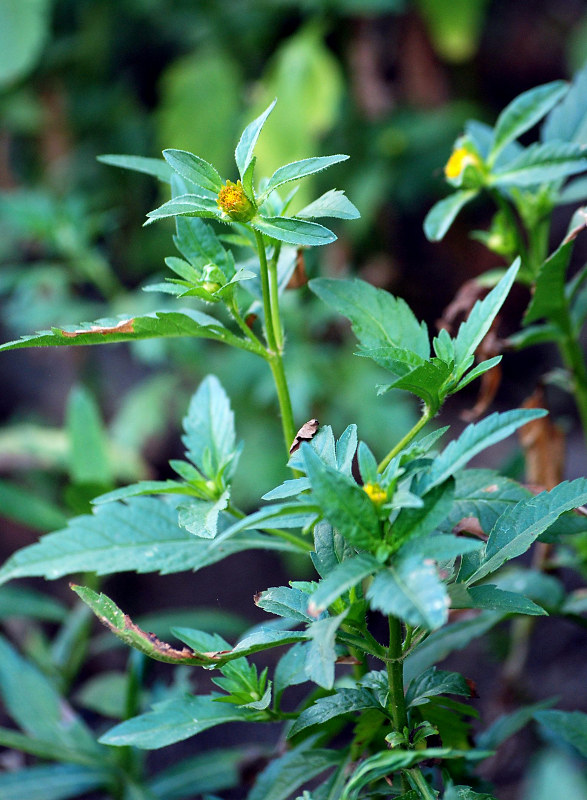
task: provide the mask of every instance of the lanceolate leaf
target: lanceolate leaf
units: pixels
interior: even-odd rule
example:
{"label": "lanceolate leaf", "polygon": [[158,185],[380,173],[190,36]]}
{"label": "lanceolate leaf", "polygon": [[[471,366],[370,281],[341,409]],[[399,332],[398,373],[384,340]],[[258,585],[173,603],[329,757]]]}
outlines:
{"label": "lanceolate leaf", "polygon": [[424,223],[424,231],[427,238],[431,241],[441,241],[461,209],[478,194],[478,190],[474,189],[472,190],[459,190],[451,194],[438,202],[431,208],[426,217]]}
{"label": "lanceolate leaf", "polygon": [[145,226],[159,219],[177,216],[188,216],[210,218],[220,218],[220,211],[216,201],[206,197],[194,194],[186,194],[174,198],[156,209],[147,214],[148,219]]}
{"label": "lanceolate leaf", "polygon": [[358,279],[351,280],[315,279],[310,282],[310,288],[325,302],[351,321],[353,330],[364,349],[373,349],[391,347],[404,348],[425,359],[429,357],[430,347],[427,329],[424,323],[419,323],[408,305],[401,299]]}
{"label": "lanceolate leaf", "polygon": [[403,509],[399,514],[393,524],[392,531],[393,540],[402,543],[409,537],[417,538],[428,535],[437,529],[444,521],[450,512],[454,498],[454,481],[450,480],[434,488],[423,497],[424,503],[421,508],[411,509]]}
{"label": "lanceolate leaf", "polygon": [[209,338],[248,348],[246,341],[234,335],[219,322],[205,313],[185,309],[177,312],[158,312],[134,318],[102,319],[94,323],[83,323],[79,327],[67,326],[25,336],[18,340],[0,345],[0,351],[35,346],[63,346],[99,344],[154,338],[187,336]]}
{"label": "lanceolate leaf", "polygon": [[555,522],[562,513],[577,508],[587,503],[587,478],[580,478],[573,481],[561,483],[549,492],[543,492],[536,496],[522,501],[512,508],[507,510],[499,517],[490,533],[485,553],[480,566],[470,579],[468,583],[474,583],[495,571],[506,561],[516,557],[525,552],[537,538]]}
{"label": "lanceolate leaf", "polygon": [[536,281],[533,295],[524,317],[524,326],[545,317],[549,322],[564,323],[567,317],[567,302],[565,294],[565,278],[573,247],[573,240],[565,243],[554,252],[541,266]]}
{"label": "lanceolate leaf", "polygon": [[259,713],[235,705],[215,702],[215,695],[197,697],[185,695],[155,705],[149,712],[125,721],[111,729],[100,738],[101,743],[116,746],[124,746],[129,745],[143,749],[157,749],[188,738],[217,725],[235,721],[250,721],[258,717]]}
{"label": "lanceolate leaf", "polygon": [[308,444],[302,444],[302,451],[308,477],[312,486],[312,495],[328,520],[353,546],[367,548],[379,539],[379,519],[374,504],[362,489],[350,479],[324,464]]}
{"label": "lanceolate leaf", "polygon": [[276,100],[274,100],[265,111],[245,128],[237,145],[235,152],[235,159],[242,180],[253,156],[253,151],[263,126],[267,118],[275,106]]}
{"label": "lanceolate leaf", "polygon": [[247,800],[288,800],[296,789],[304,785],[313,778],[328,769],[339,764],[345,755],[338,750],[330,750],[317,747],[312,736],[299,746],[270,762],[257,779],[253,788],[247,796]]}
{"label": "lanceolate leaf", "polygon": [[172,171],[171,167],[162,159],[128,155],[101,155],[96,158],[101,163],[147,174],[155,177],[164,182],[169,183],[171,179]]}
{"label": "lanceolate leaf", "polygon": [[381,708],[372,691],[365,689],[340,689],[333,695],[321,698],[308,708],[303,711],[288,732],[288,739],[310,726],[321,724],[331,719],[341,715],[370,708]]}
{"label": "lanceolate leaf", "polygon": [[219,381],[214,375],[209,375],[201,383],[197,391],[191,399],[187,415],[182,422],[186,434],[181,438],[186,448],[186,456],[209,478],[213,480],[234,454],[236,441],[234,418],[229,399]]}
{"label": "lanceolate leaf", "polygon": [[541,710],[535,713],[535,718],[550,731],[568,743],[574,746],[584,757],[587,757],[587,714],[577,711],[571,712],[567,712],[555,710]]}
{"label": "lanceolate leaf", "polygon": [[541,130],[541,139],[545,142],[553,141],[576,142],[580,144],[587,144],[587,67],[583,67],[581,71],[575,76],[568,92],[560,104],[551,111]]}
{"label": "lanceolate leaf", "polygon": [[172,149],[163,150],[163,155],[168,164],[178,173],[186,179],[213,192],[219,192],[222,187],[222,179],[214,167],[201,158],[187,151]]}
{"label": "lanceolate leaf", "polygon": [[331,155],[333,156],[315,157],[305,159],[285,165],[276,170],[269,180],[269,182],[262,196],[268,196],[270,192],[282,185],[289,182],[294,181],[327,168],[332,165],[348,159],[348,155]]}
{"label": "lanceolate leaf", "polygon": [[491,183],[498,186],[518,186],[522,187],[557,181],[565,177],[587,170],[587,154],[581,145],[562,142],[550,142],[546,144],[535,144],[530,146],[516,159],[508,163],[499,171],[494,172],[491,177]]}
{"label": "lanceolate leaf", "polygon": [[249,224],[254,228],[269,237],[286,243],[298,245],[317,246],[329,244],[336,240],[336,235],[327,228],[317,223],[286,217],[270,217],[256,216]]}
{"label": "lanceolate leaf", "polygon": [[536,87],[518,96],[502,111],[495,126],[494,139],[489,158],[490,163],[494,163],[497,156],[509,142],[516,139],[538,122],[568,92],[569,85],[563,81],[555,81],[548,84]]}
{"label": "lanceolate leaf", "polygon": [[346,197],[343,191],[333,189],[325,193],[320,197],[295,214],[297,218],[310,219],[324,217],[330,217],[342,219],[356,219],[360,217],[359,212],[352,202]]}
{"label": "lanceolate leaf", "polygon": [[[294,546],[276,537],[249,531],[234,536],[226,540],[197,538],[177,525],[177,510],[171,505],[155,498],[137,497],[125,503],[110,503],[96,507],[94,514],[74,518],[64,530],[44,536],[38,542],[15,553],[0,570],[0,584],[17,577],[30,576],[42,576],[51,579],[78,572],[94,572],[101,574],[129,571],[170,573],[200,568],[217,561],[233,553],[248,549],[297,550]],[[227,527],[227,518],[222,517],[222,525]]]}
{"label": "lanceolate leaf", "polygon": [[490,328],[492,323],[502,306],[512,286],[522,262],[517,258],[500,281],[484,299],[475,303],[467,319],[459,328],[455,341],[456,374],[460,378],[464,372],[472,356]]}
{"label": "lanceolate leaf", "polygon": [[449,477],[464,467],[468,461],[480,452],[510,435],[523,425],[532,420],[544,416],[546,411],[539,409],[530,410],[520,409],[502,413],[495,413],[487,417],[478,423],[470,425],[465,429],[458,439],[451,442],[435,460],[426,478],[426,482],[430,488],[443,482]]}
{"label": "lanceolate leaf", "polygon": [[71,764],[50,764],[52,765],[36,766],[0,773],[0,796],[5,800],[63,800],[82,797],[100,789],[106,790],[112,779],[112,772],[104,767],[89,767]]}
{"label": "lanceolate leaf", "polygon": [[311,624],[308,630],[308,636],[311,640],[307,650],[305,670],[308,678],[325,689],[332,689],[334,684],[336,655],[335,646],[336,633],[348,612],[347,610],[335,617],[327,617]]}

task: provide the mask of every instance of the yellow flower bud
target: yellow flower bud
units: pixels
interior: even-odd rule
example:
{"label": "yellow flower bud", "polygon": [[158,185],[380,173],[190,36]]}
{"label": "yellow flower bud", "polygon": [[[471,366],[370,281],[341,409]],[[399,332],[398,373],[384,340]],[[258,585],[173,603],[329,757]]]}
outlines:
{"label": "yellow flower bud", "polygon": [[446,178],[452,180],[459,178],[462,174],[467,166],[482,168],[482,161],[476,154],[465,147],[459,147],[454,150],[445,166],[444,170]]}
{"label": "yellow flower bud", "polygon": [[248,198],[245,193],[240,180],[236,183],[228,180],[219,193],[217,199],[217,205],[230,219],[241,222],[247,222],[255,216],[256,211],[255,207]]}
{"label": "yellow flower bud", "polygon": [[377,483],[366,483],[362,488],[371,500],[375,505],[381,505],[387,498],[387,494],[385,490]]}

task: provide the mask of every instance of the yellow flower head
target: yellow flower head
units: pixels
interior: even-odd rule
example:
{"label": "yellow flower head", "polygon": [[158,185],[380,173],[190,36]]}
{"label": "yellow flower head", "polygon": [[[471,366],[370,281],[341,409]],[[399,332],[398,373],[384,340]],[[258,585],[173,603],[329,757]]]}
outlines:
{"label": "yellow flower head", "polygon": [[256,208],[246,195],[239,179],[236,183],[228,180],[219,193],[217,199],[217,205],[227,216],[236,221],[243,222],[247,222],[252,219],[256,212]]}
{"label": "yellow flower head", "polygon": [[375,505],[381,505],[387,498],[387,494],[385,490],[377,483],[369,483],[364,484],[363,489],[368,496]]}
{"label": "yellow flower head", "polygon": [[483,165],[481,160],[477,154],[462,145],[454,150],[444,168],[445,175],[448,180],[454,180],[461,177],[466,167],[471,166],[481,169]]}

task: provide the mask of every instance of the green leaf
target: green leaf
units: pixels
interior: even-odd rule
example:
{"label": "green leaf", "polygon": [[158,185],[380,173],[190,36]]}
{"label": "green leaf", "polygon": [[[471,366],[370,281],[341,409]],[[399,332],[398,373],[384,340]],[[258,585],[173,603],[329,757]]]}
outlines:
{"label": "green leaf", "polygon": [[15,0],[3,0],[0,10],[0,88],[5,89],[25,75],[34,68],[41,55],[50,30],[50,13],[51,4],[46,0],[33,0],[24,4]]}
{"label": "green leaf", "polygon": [[557,325],[547,324],[533,325],[525,329],[522,329],[509,336],[507,340],[509,346],[517,350],[519,350],[539,344],[561,341],[562,337],[560,330]]}
{"label": "green leaf", "polygon": [[99,759],[95,753],[91,755],[82,751],[72,749],[52,740],[34,738],[11,729],[0,727],[0,746],[25,753],[46,760],[60,761],[68,763],[82,764],[88,766],[96,766]]}
{"label": "green leaf", "polygon": [[126,715],[126,704],[128,688],[128,677],[124,672],[109,671],[102,672],[86,681],[75,693],[75,703],[86,709],[97,712],[98,714],[116,719],[123,719]]}
{"label": "green leaf", "polygon": [[66,414],[66,423],[70,441],[70,474],[74,483],[93,483],[105,486],[112,484],[113,478],[109,463],[108,444],[98,407],[94,398],[83,386],[73,388],[68,398]]}
{"label": "green leaf", "polygon": [[143,495],[174,494],[193,494],[193,488],[181,482],[168,479],[160,481],[139,481],[138,483],[127,486],[121,487],[110,492],[105,493],[91,500],[93,505],[98,505]]}
{"label": "green leaf", "polygon": [[425,360],[430,356],[430,347],[426,325],[418,322],[415,316],[405,301],[358,279],[351,280],[313,279],[309,284],[312,291],[325,302],[351,321],[353,331],[363,347],[368,350],[389,347],[402,348],[413,352]]}
{"label": "green leaf", "polygon": [[480,733],[476,738],[476,746],[482,749],[494,750],[498,748],[502,743],[515,734],[531,721],[537,712],[550,707],[556,702],[556,698],[550,698],[537,703],[519,708],[516,711],[499,716],[488,728]]}
{"label": "green leaf", "polygon": [[467,786],[455,786],[453,785],[447,788],[442,800],[497,800],[494,796],[487,793],[477,793]]}
{"label": "green leaf", "polygon": [[350,156],[337,154],[330,156],[308,158],[285,165],[277,169],[271,177],[263,193],[262,197],[266,197],[275,189],[284,184],[321,171],[337,163],[347,160]]}
{"label": "green leaf", "polygon": [[406,694],[406,702],[409,707],[419,706],[427,703],[429,698],[445,694],[456,694],[468,697],[472,694],[465,678],[459,673],[440,670],[436,667],[431,667],[412,681]]}
{"label": "green leaf", "polygon": [[241,779],[239,768],[244,757],[243,749],[238,748],[210,750],[179,762],[157,773],[148,783],[148,787],[153,794],[162,800],[183,800],[190,795],[196,796],[206,792],[215,792],[237,787]]}
{"label": "green leaf", "polygon": [[98,767],[92,768],[69,764],[56,764],[47,766],[36,766],[0,774],[0,795],[3,800],[67,800],[67,798],[81,797],[99,789],[105,789],[111,781],[112,777],[110,771]]}
{"label": "green leaf", "polygon": [[360,213],[354,205],[345,195],[343,191],[331,189],[319,197],[319,198],[303,208],[302,210],[296,213],[296,218],[310,219],[324,217],[329,217],[343,219],[356,219],[360,217]]}
{"label": "green leaf", "polygon": [[400,557],[416,556],[422,559],[430,559],[438,562],[449,561],[459,556],[479,550],[483,543],[478,540],[458,536],[439,534],[428,536],[419,536],[412,538],[400,548]]}
{"label": "green leaf", "polygon": [[436,203],[429,211],[424,221],[424,231],[427,239],[434,242],[442,240],[444,236],[463,207],[479,194],[477,189],[471,190],[459,190],[449,195]]}
{"label": "green leaf", "polygon": [[317,223],[286,217],[272,217],[256,216],[249,223],[252,227],[267,236],[289,244],[311,246],[319,246],[332,243],[337,239],[336,235],[327,228]]}
{"label": "green leaf", "polygon": [[183,695],[154,705],[152,710],[123,722],[110,729],[98,740],[103,744],[115,746],[131,746],[147,750],[158,749],[193,736],[218,725],[230,722],[251,721],[257,718],[257,712],[231,704],[215,702],[219,695],[199,696]]}
{"label": "green leaf", "polygon": [[472,619],[468,619],[451,624],[432,634],[415,648],[407,657],[404,663],[404,677],[407,682],[437,662],[441,661],[456,650],[464,649],[472,641],[481,637],[504,618],[504,614],[492,611],[484,611]]}
{"label": "green leaf", "polygon": [[568,712],[556,710],[540,710],[534,715],[538,722],[564,741],[576,748],[584,757],[587,757],[587,714],[578,711]]}
{"label": "green leaf", "polygon": [[392,614],[414,626],[421,626],[429,630],[440,627],[447,622],[449,600],[445,586],[439,578],[435,564],[416,557],[399,558],[394,565],[377,573],[367,592],[367,598],[371,606],[386,614]]}
{"label": "green leaf", "polygon": [[421,398],[425,403],[429,413],[435,414],[442,404],[445,394],[444,385],[451,372],[451,367],[437,359],[425,363],[388,385],[378,386],[378,395],[390,389],[402,389],[410,392]]}
{"label": "green leaf", "polygon": [[541,139],[545,142],[555,141],[574,142],[581,144],[587,144],[587,67],[583,67],[575,76],[568,92],[560,104],[550,113],[541,130]]}
{"label": "green leaf", "polygon": [[365,492],[351,479],[327,466],[313,450],[305,442],[301,448],[308,478],[312,486],[312,497],[319,506],[326,518],[353,546],[367,549],[378,541],[380,537],[379,519],[376,508]]}
{"label": "green leaf", "polygon": [[153,211],[147,213],[148,221],[144,224],[147,225],[157,220],[171,217],[184,216],[211,218],[220,219],[220,211],[216,201],[206,197],[194,194],[183,194],[168,201]]}
{"label": "green leaf", "polygon": [[453,504],[454,496],[454,481],[450,480],[435,487],[423,497],[423,506],[419,508],[406,508],[400,512],[393,524],[392,534],[393,540],[402,543],[409,537],[418,538],[427,536],[437,529],[449,514]]}
{"label": "green leaf", "polygon": [[231,278],[235,273],[234,257],[230,251],[226,250],[210,224],[198,218],[176,217],[176,234],[174,238],[174,244],[186,259],[199,270],[211,263],[220,268],[227,278]]}
{"label": "green leaf", "polygon": [[183,421],[185,434],[182,438],[187,457],[194,465],[210,479],[214,480],[234,457],[236,446],[236,438],[234,418],[229,399],[219,380],[213,375],[208,375],[200,384],[198,389],[191,399],[187,414]]}
{"label": "green leaf", "polygon": [[584,769],[576,760],[555,747],[551,747],[537,754],[532,760],[529,771],[524,781],[525,789],[522,800],[550,800],[554,797],[575,798],[582,800],[587,797],[587,781],[584,776]]}
{"label": "green leaf", "polygon": [[95,572],[100,575],[126,571],[170,573],[200,568],[220,560],[231,554],[251,548],[275,550],[298,551],[296,547],[278,538],[252,531],[226,539],[199,539],[178,527],[176,508],[155,498],[133,498],[127,503],[110,503],[97,507],[92,515],[86,515],[73,519],[65,529],[45,536],[37,543],[16,552],[0,570],[0,584],[17,577],[42,576],[51,579],[78,572]]}
{"label": "green leaf", "polygon": [[463,377],[457,386],[455,392],[458,392],[474,380],[487,372],[502,361],[502,356],[500,355],[479,363]]}
{"label": "green leaf", "polygon": [[553,81],[553,82],[536,87],[519,95],[502,111],[495,126],[493,142],[488,160],[490,164],[495,163],[496,158],[506,145],[519,137],[538,122],[562,99],[569,89],[569,85],[563,81]]}
{"label": "green leaf", "polygon": [[438,485],[457,472],[474,456],[510,435],[523,425],[532,420],[545,416],[546,411],[539,409],[518,409],[503,413],[494,413],[477,423],[469,425],[456,440],[452,441],[434,461],[426,478],[428,488]]}
{"label": "green leaf", "polygon": [[514,507],[505,511],[497,520],[489,535],[484,555],[480,566],[467,582],[473,583],[497,570],[503,563],[524,553],[538,537],[542,533],[550,527],[562,513],[579,507],[587,503],[587,478],[580,478],[573,481],[561,483],[553,489],[521,501]]}
{"label": "green leaf", "polygon": [[203,159],[195,155],[184,150],[172,149],[163,150],[163,155],[166,161],[172,168],[176,172],[184,178],[195,184],[215,193],[219,192],[223,186],[221,177],[215,168]]}
{"label": "green leaf", "polygon": [[246,127],[241,136],[235,151],[235,158],[237,167],[242,180],[251,161],[256,143],[265,122],[267,118],[275,106],[276,100],[273,101],[264,112]]}
{"label": "green leaf", "polygon": [[36,346],[63,346],[99,344],[154,338],[188,336],[210,338],[231,343],[237,346],[247,346],[243,340],[233,334],[214,318],[201,312],[185,309],[177,312],[157,312],[134,318],[101,319],[94,323],[82,323],[79,327],[67,326],[25,336],[20,339],[0,345],[0,351]]}
{"label": "green leaf", "polygon": [[487,333],[504,302],[515,280],[521,264],[521,260],[517,258],[500,281],[482,301],[477,301],[473,307],[467,319],[460,326],[454,342],[455,348],[456,375],[459,379],[468,367],[472,356]]}
{"label": "green leaf", "polygon": [[63,622],[67,614],[67,608],[56,599],[40,592],[22,587],[5,587],[0,588],[0,619],[25,617],[54,622]]}
{"label": "green leaf", "polygon": [[0,480],[0,506],[2,518],[13,520],[40,532],[46,532],[67,524],[67,516],[61,508],[28,489],[19,486],[8,481]]}
{"label": "green leaf", "polygon": [[479,608],[497,610],[506,613],[530,615],[548,615],[543,608],[517,592],[505,591],[492,584],[487,584],[480,586],[467,588],[462,584],[453,584],[449,589],[452,608]]}
{"label": "green leaf", "polygon": [[149,158],[131,155],[101,155],[96,158],[101,163],[146,174],[153,176],[166,183],[170,183],[172,172],[170,167],[163,159],[157,158]]}
{"label": "green leaf", "polygon": [[279,586],[270,588],[262,592],[255,600],[255,604],[269,613],[275,614],[279,616],[306,622],[314,622],[314,617],[308,611],[308,594],[296,588]]}
{"label": "green leaf", "polygon": [[490,178],[490,183],[495,186],[504,187],[514,186],[519,187],[533,186],[543,183],[552,183],[573,174],[581,173],[587,169],[587,157],[582,145],[562,142],[551,142],[544,144],[536,143],[525,149],[521,155],[508,163],[502,168],[493,172]]}
{"label": "green leaf", "polygon": [[570,241],[565,243],[554,252],[541,266],[535,283],[534,292],[524,317],[523,324],[525,325],[543,318],[560,326],[565,324],[568,314],[567,300],[565,294],[565,278],[567,269],[570,262],[574,242]]}
{"label": "green leaf", "polygon": [[65,702],[42,672],[19,655],[6,640],[0,637],[0,691],[4,707],[14,720],[29,736],[78,753],[98,761],[100,757],[99,748],[90,730]]}
{"label": "green leaf", "polygon": [[315,746],[314,740],[310,738],[300,745],[281,756],[271,761],[258,777],[253,788],[247,796],[247,800],[287,800],[295,790],[304,785],[326,770],[339,764],[342,758],[341,752],[334,750],[321,749]]}
{"label": "green leaf", "polygon": [[381,569],[381,564],[375,559],[367,554],[359,554],[353,558],[349,558],[338,564],[332,570],[319,584],[317,589],[312,593],[307,604],[308,611],[313,617],[317,616],[347,591],[365,578]]}
{"label": "green leaf", "polygon": [[333,689],[335,673],[335,663],[337,656],[335,645],[336,633],[347,614],[348,610],[335,617],[327,617],[312,623],[307,631],[310,641],[307,651],[305,670],[308,678],[325,689]]}
{"label": "green leaf", "polygon": [[289,739],[303,730],[314,725],[320,725],[332,719],[345,714],[372,708],[380,709],[381,707],[370,690],[366,689],[343,689],[338,690],[333,695],[317,699],[311,706],[303,710],[288,732]]}

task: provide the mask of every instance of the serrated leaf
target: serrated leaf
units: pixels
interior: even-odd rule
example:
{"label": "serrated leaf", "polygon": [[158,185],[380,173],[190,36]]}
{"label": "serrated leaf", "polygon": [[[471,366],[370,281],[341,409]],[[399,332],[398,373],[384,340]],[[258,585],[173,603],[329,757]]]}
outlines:
{"label": "serrated leaf", "polygon": [[228,396],[216,376],[208,375],[200,384],[198,389],[191,399],[187,414],[183,421],[185,434],[182,438],[187,458],[212,481],[226,465],[234,454],[236,446],[236,438],[234,417]]}
{"label": "serrated leaf", "polygon": [[[286,631],[269,628],[261,628],[245,636],[233,648],[221,649],[214,653],[214,663],[220,666],[262,651],[289,644],[295,644],[308,638],[305,631]],[[187,628],[174,627],[171,632],[189,646],[197,650],[202,632]]]}
{"label": "serrated leaf", "polygon": [[248,223],[257,230],[267,236],[289,244],[308,246],[319,246],[332,243],[337,239],[336,235],[327,228],[317,223],[288,217],[266,217],[257,215]]}
{"label": "serrated leaf", "polygon": [[468,426],[457,439],[451,442],[435,460],[425,480],[428,487],[431,488],[441,483],[464,467],[469,460],[482,451],[510,435],[523,425],[530,421],[544,416],[546,412],[541,409],[518,409],[507,412],[492,414],[479,422]]}
{"label": "serrated leaf", "polygon": [[268,196],[273,190],[286,183],[300,179],[304,177],[321,171],[337,163],[347,160],[350,156],[337,154],[330,156],[308,158],[285,165],[277,169],[270,178],[262,196]]}
{"label": "serrated leaf", "polygon": [[92,505],[99,505],[119,500],[123,500],[133,497],[144,495],[171,494],[185,494],[189,495],[193,493],[193,488],[181,482],[168,479],[160,481],[141,481],[135,484],[119,488],[107,493],[100,495],[92,500]]}
{"label": "serrated leaf", "polygon": [[308,678],[323,688],[331,690],[334,684],[336,655],[335,644],[337,631],[347,615],[347,610],[335,617],[329,617],[313,622],[309,627],[307,633],[310,640],[307,648],[305,670]]}
{"label": "serrated leaf", "polygon": [[587,169],[587,155],[583,145],[561,142],[549,142],[545,144],[536,143],[526,148],[520,156],[509,162],[500,171],[494,171],[490,178],[491,185],[508,187],[513,186],[522,187],[554,182],[573,174],[581,173]]}
{"label": "serrated leaf", "polygon": [[314,618],[308,611],[308,594],[296,588],[279,586],[270,588],[260,593],[255,599],[256,605],[269,613],[284,617],[306,622],[313,622]]}
{"label": "serrated leaf", "polygon": [[479,194],[477,189],[472,190],[459,190],[449,195],[436,203],[429,211],[424,221],[424,231],[427,239],[434,242],[442,240],[444,236],[463,207]]}
{"label": "serrated leaf", "polygon": [[108,155],[97,156],[98,161],[105,164],[146,174],[153,176],[164,182],[169,183],[171,179],[172,171],[170,167],[163,159],[157,158],[152,158],[130,155]]}
{"label": "serrated leaf", "polygon": [[500,355],[481,362],[468,372],[464,376],[456,387],[455,393],[462,389],[474,380],[487,372],[502,361],[502,356]]}
{"label": "serrated leaf", "polygon": [[312,291],[326,303],[350,320],[355,334],[364,349],[396,347],[407,349],[426,360],[430,354],[430,347],[426,323],[419,323],[411,310],[405,301],[358,279],[351,280],[313,279],[309,284]]}
{"label": "serrated leaf", "polygon": [[25,347],[64,346],[113,343],[153,338],[190,336],[208,338],[229,342],[238,346],[247,346],[245,342],[233,334],[214,318],[202,312],[184,309],[177,312],[155,312],[142,316],[130,318],[101,319],[94,323],[82,323],[79,327],[67,326],[24,336],[20,339],[0,345],[0,351],[16,349]]}
{"label": "serrated leaf", "polygon": [[477,608],[497,610],[506,613],[529,615],[547,615],[546,611],[541,607],[522,595],[515,592],[503,590],[492,584],[466,588],[463,584],[453,584],[449,589],[452,608]]}
{"label": "serrated leaf", "polygon": [[435,414],[442,404],[445,394],[444,386],[451,373],[451,366],[437,359],[426,362],[394,381],[388,385],[378,387],[379,395],[390,389],[402,389],[410,392],[421,398],[425,403],[429,413]]}
{"label": "serrated leaf", "polygon": [[186,529],[191,534],[205,538],[214,538],[219,531],[219,514],[227,508],[229,499],[229,491],[225,490],[216,502],[197,499],[184,502],[177,506],[179,526]]}
{"label": "serrated leaf", "polygon": [[216,702],[215,695],[205,696],[184,695],[154,705],[152,710],[123,722],[106,732],[98,741],[113,746],[124,746],[128,745],[147,750],[158,749],[193,736],[218,725],[233,722],[254,720],[259,712],[252,711],[235,705]]}
{"label": "serrated leaf", "polygon": [[187,151],[174,149],[168,149],[163,151],[163,156],[172,169],[186,179],[215,193],[219,192],[222,187],[222,180],[219,174],[215,168],[203,159]]}
{"label": "serrated leaf", "polygon": [[514,99],[501,113],[495,125],[493,142],[489,156],[489,164],[495,163],[496,158],[506,145],[520,136],[543,118],[564,96],[569,89],[569,85],[563,81],[553,81],[553,82],[536,87],[523,93]]}
{"label": "serrated leaf", "polygon": [[343,689],[336,690],[334,695],[316,699],[314,704],[302,711],[288,732],[288,738],[292,737],[303,730],[314,725],[322,724],[332,719],[345,714],[372,708],[377,709],[381,708],[372,692],[367,689]]}
{"label": "serrated leaf", "polygon": [[489,330],[494,320],[502,306],[514,282],[521,265],[521,260],[517,258],[500,281],[482,301],[477,301],[473,307],[467,319],[460,325],[454,342],[455,350],[456,374],[459,379],[464,373],[472,356]]}
{"label": "serrated leaf", "polygon": [[368,548],[379,540],[380,533],[379,518],[375,506],[365,492],[351,479],[327,466],[305,442],[301,448],[307,474],[312,486],[312,497],[328,520],[354,547]]}
{"label": "serrated leaf", "polygon": [[554,252],[541,266],[537,276],[532,297],[524,316],[523,324],[526,325],[545,317],[548,321],[564,325],[567,318],[567,301],[565,293],[565,279],[573,248],[573,240],[565,243]]}
{"label": "serrated leaf", "polygon": [[393,524],[392,535],[394,540],[401,542],[405,541],[408,536],[416,538],[426,536],[436,530],[446,518],[450,512],[454,498],[454,482],[450,480],[434,488],[423,497],[423,506],[419,508],[405,509],[400,512]]}
{"label": "serrated leaf", "polygon": [[497,570],[506,561],[524,553],[538,537],[554,523],[562,513],[579,507],[587,503],[587,478],[580,478],[573,481],[561,483],[550,491],[542,492],[534,497],[521,501],[514,507],[505,511],[498,519],[490,533],[481,565],[467,582],[473,583]]}
{"label": "serrated leaf", "polygon": [[561,739],[574,747],[585,757],[587,757],[587,714],[578,711],[568,712],[556,710],[542,710],[535,713],[535,718],[551,732]]}
{"label": "serrated leaf", "polygon": [[427,702],[430,697],[446,694],[455,694],[469,697],[472,692],[464,677],[459,673],[440,670],[436,667],[431,667],[412,681],[406,694],[406,702],[409,707],[419,706]]}
{"label": "serrated leaf", "polygon": [[186,194],[174,198],[168,201],[156,209],[147,213],[148,221],[144,224],[147,225],[157,220],[171,217],[186,216],[220,219],[221,212],[215,200],[204,196],[193,194]]}
{"label": "serrated leaf", "polygon": [[71,478],[74,483],[93,483],[104,486],[112,485],[113,478],[109,463],[108,442],[97,403],[92,395],[83,386],[73,387],[68,398],[66,412],[66,424],[70,447],[69,458],[69,469]]}
{"label": "serrated leaf", "polygon": [[275,106],[276,100],[274,100],[263,113],[247,126],[243,132],[240,138],[235,151],[235,158],[237,167],[242,181],[253,156],[253,152],[260,133],[267,118]]}
{"label": "serrated leaf", "polygon": [[365,578],[382,568],[381,564],[375,559],[367,554],[360,554],[353,558],[349,558],[340,563],[319,583],[318,587],[311,595],[307,604],[308,611],[312,617],[317,616],[347,591]]}
{"label": "serrated leaf", "polygon": [[343,191],[331,189],[317,199],[295,214],[297,218],[310,219],[325,217],[329,217],[343,219],[356,219],[360,217],[360,213],[354,205],[345,195]]}
{"label": "serrated leaf", "polygon": [[[39,542],[16,552],[4,565],[0,571],[0,583],[22,576],[42,576],[51,579],[78,572],[95,572],[100,575],[126,571],[170,573],[201,568],[222,559],[231,554],[251,548],[260,549],[298,551],[296,547],[276,537],[251,531],[225,539],[198,539],[178,526],[176,508],[155,498],[130,498],[128,503],[111,503],[96,507],[93,514],[74,518],[65,529],[42,537]],[[227,526],[227,520],[223,519],[223,527]]]}
{"label": "serrated leaf", "polygon": [[231,278],[235,272],[234,258],[231,252],[225,249],[210,224],[205,222],[201,219],[178,216],[176,220],[176,234],[174,238],[174,243],[183,256],[192,264],[201,269],[206,265],[212,263],[219,267],[227,278]]}
{"label": "serrated leaf", "polygon": [[377,573],[367,592],[367,598],[371,606],[386,614],[391,614],[414,626],[421,626],[429,630],[440,627],[447,621],[449,601],[445,586],[439,578],[436,567],[432,562],[423,560],[417,557],[406,557],[398,560],[394,565]]}
{"label": "serrated leaf", "polygon": [[474,539],[443,534],[427,536],[419,536],[409,539],[407,543],[402,546],[399,554],[401,558],[415,556],[421,559],[430,559],[437,562],[448,561],[462,555],[475,552],[481,548],[483,543]]}

